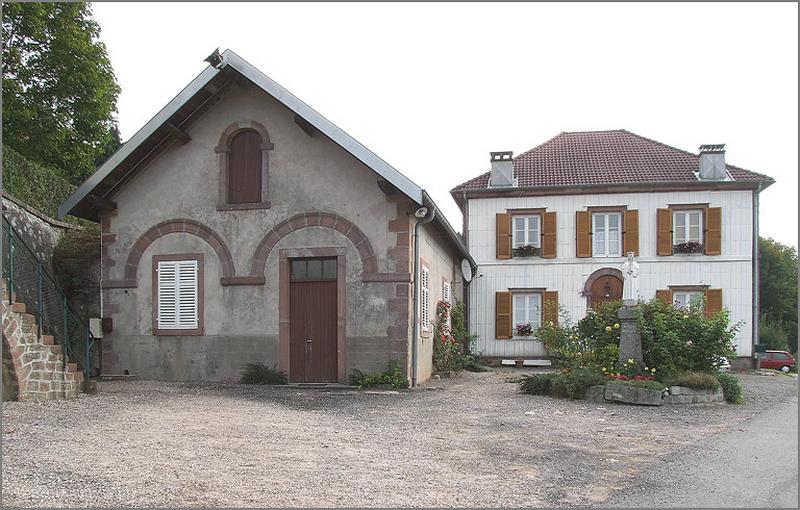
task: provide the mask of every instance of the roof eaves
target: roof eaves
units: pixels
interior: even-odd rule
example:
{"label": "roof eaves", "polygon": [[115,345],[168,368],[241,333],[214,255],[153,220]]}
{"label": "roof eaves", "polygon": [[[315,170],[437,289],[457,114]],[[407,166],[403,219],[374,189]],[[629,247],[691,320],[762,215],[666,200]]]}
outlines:
{"label": "roof eaves", "polygon": [[158,129],[182,106],[220,72],[217,68],[209,66],[194,79],[137,132],[118,150],[107,160],[58,207],[58,219],[62,219],[118,166],[122,162],[139,146]]}

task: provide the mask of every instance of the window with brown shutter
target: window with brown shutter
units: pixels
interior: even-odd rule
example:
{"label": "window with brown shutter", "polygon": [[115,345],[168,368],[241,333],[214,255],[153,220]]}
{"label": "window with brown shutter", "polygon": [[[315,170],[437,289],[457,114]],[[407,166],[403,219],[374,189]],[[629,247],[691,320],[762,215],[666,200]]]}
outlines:
{"label": "window with brown shutter", "polygon": [[721,255],[721,208],[717,207],[711,207],[706,210],[706,228],[705,251],[705,255]]}
{"label": "window with brown shutter", "polygon": [[672,254],[673,241],[672,230],[672,212],[669,208],[664,209],[660,208],[657,211],[657,255],[662,256],[671,256]]}
{"label": "window with brown shutter", "polygon": [[663,290],[656,290],[656,299],[657,299],[667,304],[672,304],[672,292],[668,288]]}
{"label": "window with brown shutter", "polygon": [[627,256],[627,252],[634,252],[635,256],[639,256],[639,221],[638,210],[627,210],[624,212],[623,231],[623,256]]}
{"label": "window with brown shutter", "polygon": [[591,227],[592,217],[590,211],[576,211],[576,256],[580,258],[587,258],[592,256],[592,246]]}
{"label": "window with brown shutter", "polygon": [[543,294],[543,322],[546,324],[550,322],[554,324],[558,323],[559,308],[558,299],[558,291],[545,291]]}
{"label": "window with brown shutter", "polygon": [[511,292],[507,292],[498,291],[496,294],[496,339],[511,339],[513,335],[512,312],[512,296]]}
{"label": "window with brown shutter", "polygon": [[261,137],[255,130],[247,129],[238,133],[232,138],[229,148],[228,159],[228,204],[256,203],[261,201],[262,189],[262,160]]}
{"label": "window with brown shutter", "polygon": [[722,298],[722,289],[705,289],[705,316],[710,317],[721,311],[723,307]]}
{"label": "window with brown shutter", "polygon": [[496,218],[496,259],[510,259],[512,256],[512,243],[511,220],[511,215],[504,213],[497,213]]}
{"label": "window with brown shutter", "polygon": [[556,244],[557,240],[556,230],[557,232],[556,212],[545,212],[542,216],[542,258],[555,258],[557,250]]}

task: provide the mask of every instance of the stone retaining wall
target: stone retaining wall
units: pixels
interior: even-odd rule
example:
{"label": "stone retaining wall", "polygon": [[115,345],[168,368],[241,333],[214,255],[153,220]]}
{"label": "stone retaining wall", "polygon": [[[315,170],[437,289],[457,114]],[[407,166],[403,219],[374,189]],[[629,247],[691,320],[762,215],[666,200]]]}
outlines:
{"label": "stone retaining wall", "polygon": [[608,402],[651,406],[724,402],[724,397],[721,390],[706,390],[677,386],[672,386],[662,391],[613,382],[603,386],[593,386],[587,389],[585,400],[597,403],[604,403]]}

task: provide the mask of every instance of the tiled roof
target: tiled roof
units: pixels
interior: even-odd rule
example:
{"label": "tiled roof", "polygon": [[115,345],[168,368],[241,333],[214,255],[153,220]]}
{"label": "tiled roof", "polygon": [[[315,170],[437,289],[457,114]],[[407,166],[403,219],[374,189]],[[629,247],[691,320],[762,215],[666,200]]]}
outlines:
{"label": "tiled roof", "polygon": [[[564,132],[537,147],[515,157],[513,161],[514,173],[518,187],[539,187],[629,183],[647,183],[668,182],[672,183],[699,182],[695,174],[699,167],[699,156],[623,130],[612,131]],[[730,165],[726,165],[733,180],[772,183],[770,177]],[[490,173],[488,172],[454,188],[451,192],[487,189]]]}

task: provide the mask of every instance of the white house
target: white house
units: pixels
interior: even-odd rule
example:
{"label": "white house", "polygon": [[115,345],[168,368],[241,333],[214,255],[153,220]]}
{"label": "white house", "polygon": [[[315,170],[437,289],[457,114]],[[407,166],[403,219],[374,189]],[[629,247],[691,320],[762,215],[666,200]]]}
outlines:
{"label": "white house", "polygon": [[758,193],[774,182],[770,177],[726,164],[724,145],[702,145],[697,155],[624,131],[565,132],[516,158],[509,152],[491,152],[491,171],[455,187],[451,193],[463,212],[466,243],[478,266],[478,274],[469,287],[470,330],[478,334],[476,352],[487,358],[524,360],[547,359],[548,353],[540,341],[518,334],[516,325],[530,323],[534,329],[544,320],[558,320],[552,303],[564,307],[574,321],[580,319],[595,302],[622,297],[621,265],[627,252],[634,252],[640,265],[640,294],[645,301],[657,297],[685,306],[703,296],[708,314],[726,307],[733,323],[741,322],[736,344],[740,364],[751,362],[758,323]]}

